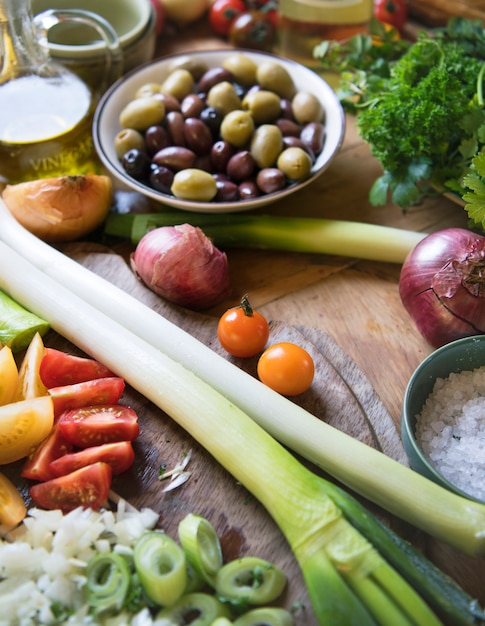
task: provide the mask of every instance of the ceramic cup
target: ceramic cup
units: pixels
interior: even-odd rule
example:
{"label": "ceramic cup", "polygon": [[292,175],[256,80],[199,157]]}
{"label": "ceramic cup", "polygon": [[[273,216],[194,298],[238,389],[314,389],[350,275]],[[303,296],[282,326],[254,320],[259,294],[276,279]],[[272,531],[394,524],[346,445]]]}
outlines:
{"label": "ceramic cup", "polygon": [[[154,53],[156,37],[156,17],[150,0],[111,0],[104,2],[97,0],[31,0],[31,8],[36,22],[42,29],[42,15],[48,10],[70,10],[74,9],[97,15],[111,25],[117,36],[122,55],[117,64],[113,67],[109,82],[113,82],[123,73],[151,59]],[[46,44],[52,59],[59,62],[78,74],[81,78],[89,83],[94,81],[99,83],[99,74],[106,70],[106,44],[95,29],[87,24],[63,21],[48,29]]]}

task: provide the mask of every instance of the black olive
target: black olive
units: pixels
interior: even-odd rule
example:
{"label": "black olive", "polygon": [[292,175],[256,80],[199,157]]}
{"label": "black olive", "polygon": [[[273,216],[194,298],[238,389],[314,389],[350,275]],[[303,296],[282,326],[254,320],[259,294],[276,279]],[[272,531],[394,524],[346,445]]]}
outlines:
{"label": "black olive", "polygon": [[150,173],[151,161],[148,155],[139,149],[133,148],[125,153],[122,158],[122,164],[127,174],[136,179],[137,180],[145,180]]}

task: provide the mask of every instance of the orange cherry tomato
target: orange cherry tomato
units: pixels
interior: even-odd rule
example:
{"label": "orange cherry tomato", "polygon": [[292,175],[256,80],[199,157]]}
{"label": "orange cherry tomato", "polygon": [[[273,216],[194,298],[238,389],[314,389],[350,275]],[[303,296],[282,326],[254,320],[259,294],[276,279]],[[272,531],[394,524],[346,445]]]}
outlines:
{"label": "orange cherry tomato", "polygon": [[237,357],[250,357],[259,354],[265,347],[269,337],[269,326],[265,317],[250,306],[247,296],[243,296],[241,303],[238,307],[232,308],[225,312],[221,317],[219,321],[217,330],[219,340],[223,348],[231,355]]}
{"label": "orange cherry tomato", "polygon": [[272,345],[265,350],[258,361],[257,370],[259,380],[275,391],[286,396],[294,396],[303,393],[311,386],[314,376],[314,362],[310,354],[298,345],[288,342],[280,342]]}

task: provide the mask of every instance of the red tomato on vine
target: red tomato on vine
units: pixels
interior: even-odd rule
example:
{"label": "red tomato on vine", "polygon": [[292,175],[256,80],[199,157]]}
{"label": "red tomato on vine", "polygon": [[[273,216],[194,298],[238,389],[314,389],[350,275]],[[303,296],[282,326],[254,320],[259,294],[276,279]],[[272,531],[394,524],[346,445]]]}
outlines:
{"label": "red tomato on vine", "polygon": [[231,25],[235,18],[247,10],[246,3],[242,0],[216,0],[209,10],[209,22],[213,30],[220,35],[227,36],[229,32]]}
{"label": "red tomato on vine", "polygon": [[408,17],[408,9],[406,0],[374,0],[374,16],[381,22],[389,24],[401,32],[403,29]]}

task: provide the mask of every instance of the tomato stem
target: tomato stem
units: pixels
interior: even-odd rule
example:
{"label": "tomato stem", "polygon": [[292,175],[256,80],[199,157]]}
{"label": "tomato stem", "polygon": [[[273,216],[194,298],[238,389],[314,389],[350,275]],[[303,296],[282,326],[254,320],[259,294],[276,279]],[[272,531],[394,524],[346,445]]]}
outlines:
{"label": "tomato stem", "polygon": [[240,302],[240,306],[244,312],[245,316],[252,316],[253,314],[253,309],[251,305],[250,304],[248,294],[244,294],[246,295],[243,295]]}

